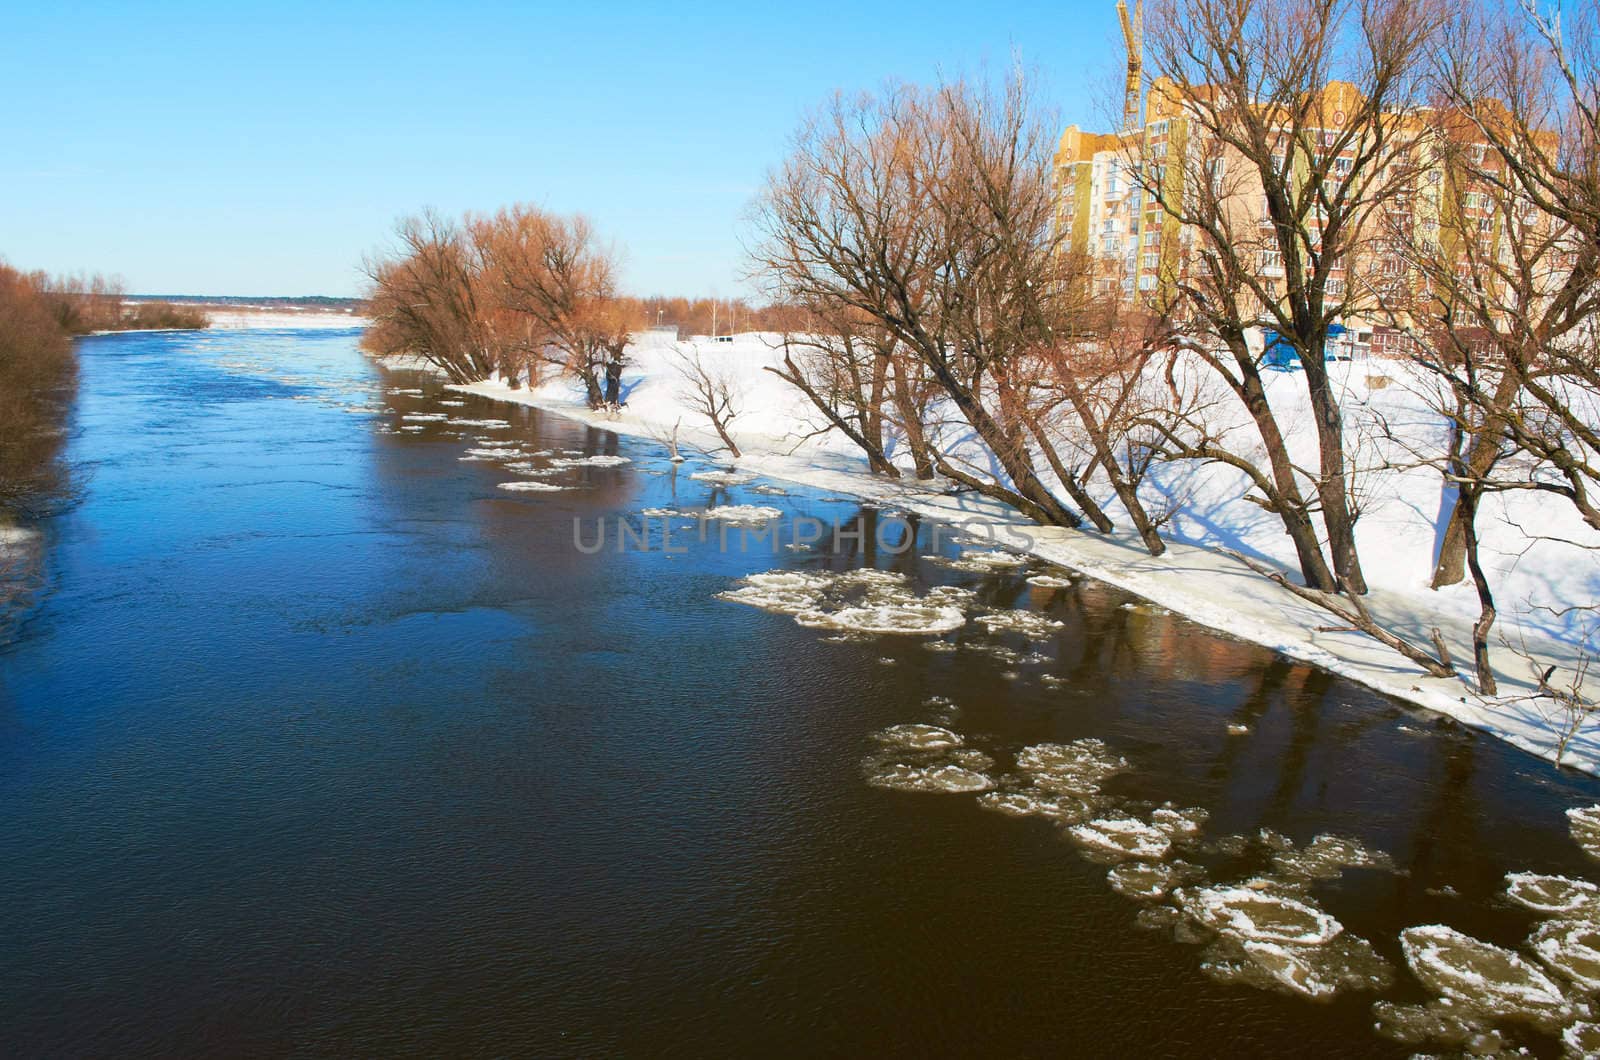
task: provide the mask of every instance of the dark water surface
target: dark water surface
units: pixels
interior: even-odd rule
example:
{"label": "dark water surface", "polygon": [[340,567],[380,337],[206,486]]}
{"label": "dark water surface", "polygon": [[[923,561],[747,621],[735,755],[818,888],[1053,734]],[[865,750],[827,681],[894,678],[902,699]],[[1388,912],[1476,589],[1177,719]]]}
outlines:
{"label": "dark water surface", "polygon": [[[1096,736],[1133,765],[1105,787],[1124,806],[1206,807],[1205,835],[1349,836],[1392,856],[1399,871],[1351,869],[1309,893],[1396,970],[1386,999],[1425,1000],[1399,953],[1400,929],[1440,921],[1502,945],[1519,945],[1536,918],[1498,899],[1508,869],[1586,875],[1592,865],[1568,836],[1563,809],[1596,801],[1600,788],[1493,741],[1422,719],[1355,685],[1141,606],[1101,585],[1033,589],[1022,572],[960,573],[906,556],[809,551],[580,554],[571,522],[730,499],[849,523],[874,513],[794,486],[779,497],[673,475],[658,446],[477,399],[442,408],[436,383],[378,371],[356,353],[354,333],[124,335],[86,340],[73,456],[89,468],[86,502],[48,528],[51,591],[0,658],[0,1041],[6,1055],[342,1053],[496,1054],[1405,1055],[1412,1050],[1372,1034],[1372,992],[1317,1003],[1208,977],[1201,948],[1134,924],[1142,905],[1120,895],[1052,822],[985,811],[972,795],[893,792],[865,783],[862,764],[885,725],[938,720],[996,759],[998,776],[1023,746]],[[790,618],[714,598],[744,575],[779,567],[837,571],[866,563],[977,590],[984,605],[1038,609],[1064,624],[1041,642],[969,628],[948,640],[1044,653],[1044,660],[927,650],[914,635],[839,642]],[[495,461],[462,462],[464,435],[630,457],[632,464],[567,472],[583,490],[510,494]],[[513,421],[512,431],[477,430],[345,408],[364,405]],[[1224,855],[1188,856],[1220,874]]]}

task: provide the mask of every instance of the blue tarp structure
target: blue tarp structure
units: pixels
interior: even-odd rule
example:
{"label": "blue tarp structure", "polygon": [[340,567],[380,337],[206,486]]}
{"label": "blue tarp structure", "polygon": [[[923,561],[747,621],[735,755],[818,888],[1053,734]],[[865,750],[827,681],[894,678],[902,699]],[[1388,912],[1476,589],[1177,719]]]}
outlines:
{"label": "blue tarp structure", "polygon": [[[1263,367],[1286,371],[1292,371],[1300,366],[1299,356],[1292,343],[1275,330],[1264,329],[1265,348],[1261,363]],[[1328,327],[1328,343],[1324,353],[1325,359],[1333,359],[1331,347],[1332,341],[1344,335],[1346,331],[1345,326],[1335,324]]]}

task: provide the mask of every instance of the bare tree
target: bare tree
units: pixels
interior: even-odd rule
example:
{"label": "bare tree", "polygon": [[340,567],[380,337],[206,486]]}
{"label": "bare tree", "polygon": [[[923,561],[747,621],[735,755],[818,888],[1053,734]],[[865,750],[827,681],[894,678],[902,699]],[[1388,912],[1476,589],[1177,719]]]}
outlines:
{"label": "bare tree", "polygon": [[673,361],[683,383],[679,392],[681,400],[688,409],[707,419],[732,457],[737,460],[742,455],[729,430],[731,422],[740,412],[740,397],[733,375],[724,368],[705,365],[697,346],[690,345],[687,349],[680,346],[674,350]]}
{"label": "bare tree", "polygon": [[[1354,537],[1341,400],[1325,364],[1331,326],[1366,311],[1367,285],[1354,281],[1375,266],[1382,211],[1411,188],[1426,125],[1417,122],[1426,57],[1441,14],[1437,4],[1392,0],[1164,0],[1150,13],[1146,33],[1152,104],[1181,126],[1184,134],[1144,149],[1128,166],[1146,196],[1170,223],[1162,228],[1162,292],[1195,339],[1188,349],[1222,378],[1253,420],[1267,454],[1266,473],[1252,477],[1294,543],[1305,584],[1323,590],[1366,591]],[[1302,366],[1318,441],[1319,465],[1308,477],[1295,468],[1248,336],[1269,328],[1294,350]],[[1206,456],[1239,466],[1250,461],[1226,458],[1211,443],[1179,447],[1180,456]],[[1330,571],[1311,517],[1320,514],[1333,562]]]}
{"label": "bare tree", "polygon": [[490,306],[483,287],[481,263],[467,233],[460,226],[429,210],[419,216],[403,219],[397,227],[398,245],[391,251],[369,256],[362,264],[371,284],[367,298],[374,324],[363,337],[363,346],[382,354],[408,354],[422,357],[459,384],[487,378],[499,364],[490,325]]}
{"label": "bare tree", "polygon": [[637,304],[620,297],[617,289],[618,251],[602,244],[591,223],[583,215],[559,216],[521,205],[470,221],[472,232],[495,290],[506,309],[528,321],[532,358],[549,363],[581,382],[590,408],[621,404],[621,379],[632,329],[640,323]]}
{"label": "bare tree", "polygon": [[1060,266],[1049,179],[1052,139],[1035,117],[1028,88],[1015,77],[998,96],[957,81],[928,90],[892,86],[877,97],[838,98],[800,129],[787,162],[771,176],[758,204],[756,264],[775,300],[863,314],[894,338],[896,354],[912,358],[992,455],[1002,475],[994,477],[958,465],[944,452],[928,451],[941,474],[1013,506],[1037,522],[1076,527],[1082,519],[1055,496],[1034,459],[1045,442],[1030,428],[1020,374],[1049,337],[1047,329],[1057,317],[1031,311],[1043,297],[1065,297],[1071,286],[1056,282]]}

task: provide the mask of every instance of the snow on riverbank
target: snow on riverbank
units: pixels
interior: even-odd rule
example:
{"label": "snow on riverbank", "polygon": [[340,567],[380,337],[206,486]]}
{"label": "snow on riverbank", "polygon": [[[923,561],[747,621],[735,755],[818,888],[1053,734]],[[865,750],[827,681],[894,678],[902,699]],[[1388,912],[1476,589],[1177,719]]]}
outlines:
{"label": "snow on riverbank", "polygon": [[[731,377],[743,410],[731,431],[746,455],[736,462],[742,470],[877,501],[955,524],[1006,547],[1079,570],[1215,629],[1336,672],[1391,695],[1500,736],[1533,753],[1553,760],[1564,716],[1550,699],[1536,699],[1528,665],[1502,645],[1495,650],[1503,695],[1493,701],[1478,697],[1466,679],[1429,679],[1393,652],[1359,634],[1314,630],[1340,624],[1333,616],[1287,594],[1218,549],[1228,547],[1293,570],[1293,552],[1276,518],[1243,499],[1246,485],[1239,474],[1215,465],[1163,465],[1145,485],[1152,498],[1182,498],[1182,510],[1165,530],[1169,553],[1152,559],[1126,529],[1109,535],[1036,526],[1003,506],[974,494],[945,494],[942,485],[873,477],[841,436],[813,436],[818,418],[798,393],[763,368],[777,362],[773,336],[745,335],[732,342],[697,344],[704,364]],[[1483,516],[1485,562],[1496,585],[1504,637],[1542,662],[1558,666],[1557,686],[1580,665],[1585,628],[1579,617],[1556,615],[1559,608],[1600,599],[1600,567],[1595,554],[1565,541],[1598,544],[1561,502],[1526,493],[1497,497]],[[1380,621],[1419,643],[1437,625],[1456,660],[1468,660],[1476,599],[1466,583],[1438,593],[1428,589],[1435,537],[1446,513],[1436,472],[1368,472],[1358,539],[1372,592],[1367,602]],[[491,381],[452,388],[547,410],[624,434],[664,439],[680,419],[683,444],[711,450],[717,443],[709,427],[684,409],[670,343],[649,335],[630,350],[634,362],[624,380],[626,407],[618,414],[589,411],[569,380],[551,382],[530,391]],[[1377,362],[1335,365],[1351,421],[1383,419],[1413,439],[1441,429],[1390,366]],[[1315,463],[1310,416],[1296,413],[1305,404],[1303,378],[1287,373],[1271,378],[1272,395],[1302,466]],[[1583,732],[1566,748],[1564,763],[1600,773],[1600,732]]]}
{"label": "snow on riverbank", "polygon": [[211,320],[213,329],[226,330],[288,329],[305,330],[359,328],[368,326],[371,322],[368,318],[350,312],[291,308],[272,309],[243,307],[203,306]]}

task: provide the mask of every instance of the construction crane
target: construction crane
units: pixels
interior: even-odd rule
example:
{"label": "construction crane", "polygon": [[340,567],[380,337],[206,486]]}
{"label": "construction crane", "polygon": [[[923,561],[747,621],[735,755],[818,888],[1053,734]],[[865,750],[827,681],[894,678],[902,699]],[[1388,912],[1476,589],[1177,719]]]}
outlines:
{"label": "construction crane", "polygon": [[1127,50],[1127,68],[1123,114],[1123,133],[1129,133],[1138,128],[1140,122],[1142,58],[1142,0],[1136,0],[1131,19],[1124,0],[1117,0],[1116,7],[1119,16]]}

